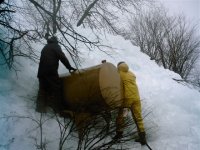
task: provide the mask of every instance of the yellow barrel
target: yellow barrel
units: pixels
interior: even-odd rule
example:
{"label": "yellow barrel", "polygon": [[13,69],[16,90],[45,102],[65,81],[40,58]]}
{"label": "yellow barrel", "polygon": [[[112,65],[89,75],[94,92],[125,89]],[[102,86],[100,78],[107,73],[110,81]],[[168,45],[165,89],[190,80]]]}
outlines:
{"label": "yellow barrel", "polygon": [[122,91],[122,87],[120,77],[117,71],[117,69],[113,64],[109,63],[104,63],[99,65],[85,69],[82,69],[70,75],[60,77],[62,81],[63,85],[63,94],[64,100],[69,108],[70,109],[74,111],[79,111],[98,112],[107,109],[113,109],[117,107],[121,106],[123,95]]}

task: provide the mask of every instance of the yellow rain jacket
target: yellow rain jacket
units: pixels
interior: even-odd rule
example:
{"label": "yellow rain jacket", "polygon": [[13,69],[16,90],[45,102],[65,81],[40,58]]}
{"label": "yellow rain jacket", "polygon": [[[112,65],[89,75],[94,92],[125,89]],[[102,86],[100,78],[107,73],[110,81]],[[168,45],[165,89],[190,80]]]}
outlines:
{"label": "yellow rain jacket", "polygon": [[139,101],[140,101],[140,98],[138,88],[136,82],[136,78],[135,74],[129,71],[129,68],[127,64],[125,63],[123,63],[118,66],[118,70],[120,74],[121,79],[123,84],[124,92],[124,100],[123,107],[129,107],[134,103],[132,102]]}
{"label": "yellow rain jacket", "polygon": [[128,65],[126,63],[122,63],[118,65],[118,70],[122,81],[124,92],[124,99],[122,107],[119,111],[119,113],[117,119],[117,131],[119,131],[119,132],[123,130],[124,117],[123,116],[123,108],[130,108],[131,110],[133,119],[134,119],[138,126],[137,125],[138,132],[145,132],[142,116],[141,109],[141,105],[139,93],[138,88],[136,82],[136,75],[135,77],[134,73],[130,72],[129,69]]}

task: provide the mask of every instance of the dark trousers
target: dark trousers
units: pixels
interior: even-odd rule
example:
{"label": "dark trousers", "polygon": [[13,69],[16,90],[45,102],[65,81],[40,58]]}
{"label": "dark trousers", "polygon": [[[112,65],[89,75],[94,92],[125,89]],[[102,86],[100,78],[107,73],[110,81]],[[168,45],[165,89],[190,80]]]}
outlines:
{"label": "dark trousers", "polygon": [[45,77],[39,78],[39,88],[37,100],[36,105],[36,111],[39,112],[46,112],[46,108],[47,106],[51,107],[54,111],[58,112],[61,111],[63,106],[62,101],[62,91],[60,79],[57,77],[54,76],[50,77]]}

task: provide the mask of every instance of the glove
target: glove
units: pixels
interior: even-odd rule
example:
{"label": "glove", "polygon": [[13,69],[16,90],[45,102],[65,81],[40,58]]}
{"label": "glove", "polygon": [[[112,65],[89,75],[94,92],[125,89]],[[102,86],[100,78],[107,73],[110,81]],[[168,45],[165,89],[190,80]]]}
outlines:
{"label": "glove", "polygon": [[142,146],[143,145],[146,145],[147,144],[146,137],[146,133],[144,132],[140,132],[139,135],[139,137],[135,139],[135,142],[140,142]]}
{"label": "glove", "polygon": [[70,67],[69,72],[71,73],[76,71],[78,69],[76,69],[72,67]]}

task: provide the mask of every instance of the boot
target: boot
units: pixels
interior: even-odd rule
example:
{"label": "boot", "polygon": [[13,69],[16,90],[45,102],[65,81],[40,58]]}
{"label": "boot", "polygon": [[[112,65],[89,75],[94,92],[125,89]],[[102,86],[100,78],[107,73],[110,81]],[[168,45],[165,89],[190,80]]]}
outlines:
{"label": "boot", "polygon": [[135,142],[140,142],[142,146],[143,145],[146,145],[146,136],[145,132],[141,132],[140,131],[139,136],[136,140],[135,138]]}
{"label": "boot", "polygon": [[117,140],[123,138],[123,132],[121,131],[117,131],[115,137],[114,135],[113,140]]}
{"label": "boot", "polygon": [[37,98],[36,103],[36,110],[35,108],[36,112],[42,113],[46,113],[46,95],[44,94],[46,94],[44,90],[40,89],[39,89]]}
{"label": "boot", "polygon": [[48,103],[48,107],[49,105],[50,109],[51,107],[54,112],[54,113],[58,113],[63,110],[60,109],[60,105],[58,99],[55,94],[54,92],[53,94],[49,94],[48,97],[47,101]]}
{"label": "boot", "polygon": [[36,112],[41,113],[46,113],[47,112],[45,107],[43,106],[37,106],[35,110]]}

